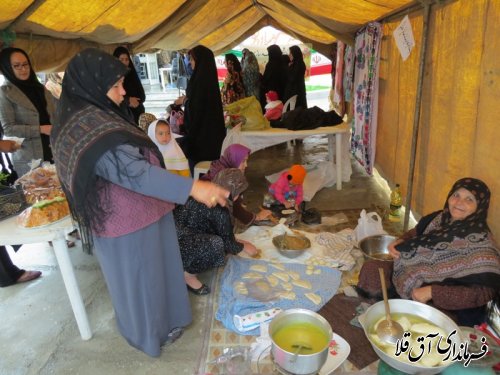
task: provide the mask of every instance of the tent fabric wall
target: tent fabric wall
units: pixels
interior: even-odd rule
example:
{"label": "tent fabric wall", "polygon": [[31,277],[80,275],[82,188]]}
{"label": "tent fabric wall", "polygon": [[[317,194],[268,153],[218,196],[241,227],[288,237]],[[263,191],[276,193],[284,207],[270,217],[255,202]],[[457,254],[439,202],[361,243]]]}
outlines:
{"label": "tent fabric wall", "polygon": [[[31,57],[41,65],[34,64],[37,70],[52,71],[60,69],[77,51],[91,45],[111,51],[117,44],[126,44],[134,52],[145,52],[152,49],[183,50],[202,43],[217,53],[226,51],[265,25],[272,25],[307,43],[311,43],[316,50],[327,53],[331,44],[338,39],[352,44],[357,30],[370,21],[377,19],[416,2],[412,0],[379,0],[372,2],[361,0],[255,0],[175,0],[167,1],[145,0],[87,0],[83,1],[71,0],[20,0],[16,1],[1,1],[0,6],[0,31],[5,29],[15,32],[17,37],[15,44],[32,51]],[[55,53],[58,60],[52,58]]]}
{"label": "tent fabric wall", "polygon": [[[479,178],[487,183],[492,193],[489,215],[489,224],[496,238],[500,238],[500,158],[496,143],[500,136],[498,108],[500,101],[500,60],[495,57],[499,47],[500,26],[497,20],[500,13],[500,2],[494,0],[456,1],[431,7],[427,58],[425,63],[420,124],[418,139],[412,203],[412,210],[422,215],[442,208],[449,189],[455,180],[467,176]],[[392,33],[403,17],[384,24],[384,38],[382,44],[380,72],[380,97],[378,125],[376,167],[388,180],[402,184],[403,193],[407,194],[408,168],[409,164],[422,28],[422,11],[409,14],[417,46],[404,63],[395,44]]]}

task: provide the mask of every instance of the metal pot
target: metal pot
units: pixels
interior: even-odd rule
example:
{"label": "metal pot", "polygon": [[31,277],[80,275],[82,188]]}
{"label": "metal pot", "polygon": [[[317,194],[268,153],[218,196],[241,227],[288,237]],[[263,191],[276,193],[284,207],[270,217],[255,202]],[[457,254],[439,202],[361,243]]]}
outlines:
{"label": "metal pot", "polygon": [[[436,374],[440,373],[446,368],[454,362],[450,361],[445,365],[441,366],[429,367],[418,365],[418,363],[403,362],[389,355],[379,348],[370,338],[369,331],[373,326],[385,313],[383,300],[369,307],[366,312],[359,316],[358,318],[364,330],[365,334],[377,355],[390,366],[407,374]],[[415,315],[420,317],[439,327],[449,334],[454,330],[458,333],[450,337],[457,350],[462,342],[466,342],[460,329],[450,318],[440,311],[426,304],[410,300],[396,299],[392,299],[388,301],[391,313],[405,313]]]}
{"label": "metal pot", "polygon": [[[299,375],[317,374],[327,360],[328,355],[329,343],[332,336],[332,329],[329,323],[320,315],[312,311],[305,309],[296,308],[283,311],[273,318],[269,326],[269,333],[272,343],[271,350],[271,354],[274,361],[279,367],[288,372]],[[277,345],[274,339],[274,335],[281,329],[291,324],[306,323],[312,324],[321,329],[328,338],[325,345],[321,350],[311,354],[302,354],[300,352],[291,352],[284,349]]]}

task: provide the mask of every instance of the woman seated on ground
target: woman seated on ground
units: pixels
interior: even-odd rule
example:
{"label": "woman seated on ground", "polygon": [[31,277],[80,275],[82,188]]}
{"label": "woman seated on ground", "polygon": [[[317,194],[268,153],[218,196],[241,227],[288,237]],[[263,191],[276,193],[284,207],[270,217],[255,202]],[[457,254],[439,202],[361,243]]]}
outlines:
{"label": "woman seated on ground", "polygon": [[257,221],[266,220],[271,215],[271,211],[263,209],[256,214],[249,212],[243,202],[243,193],[248,187],[248,183],[242,171],[236,168],[229,168],[223,170],[216,175],[212,182],[230,191],[230,198],[227,203],[227,206],[231,216],[234,232],[237,233],[246,229]]}
{"label": "woman seated on ground", "polygon": [[200,178],[203,180],[212,181],[219,172],[225,169],[230,168],[238,168],[244,173],[247,166],[247,162],[251,151],[248,147],[240,144],[233,144],[227,147],[220,158],[211,162],[209,171]]}
{"label": "woman seated on ground", "polygon": [[[389,250],[394,259],[392,281],[396,291],[402,298],[415,300],[424,303],[431,302],[436,308],[452,311],[460,325],[474,325],[485,321],[485,306],[498,292],[500,284],[500,254],[486,222],[490,197],[490,191],[484,182],[473,178],[464,178],[456,181],[449,193],[443,209],[423,217],[414,228],[389,245]],[[374,261],[365,263],[361,271],[359,287],[365,289],[378,278],[377,268],[384,262]]]}
{"label": "woman seated on ground", "polygon": [[[210,293],[210,288],[197,279],[197,274],[213,268],[225,265],[226,254],[237,254],[243,251],[252,257],[258,253],[254,245],[246,241],[236,239],[233,233],[233,228],[230,211],[226,207],[218,206],[209,208],[193,199],[189,199],[185,205],[175,207],[174,216],[182,260],[184,268],[184,277],[189,291],[197,295],[204,295]],[[243,186],[238,185],[233,194],[239,195]]]}

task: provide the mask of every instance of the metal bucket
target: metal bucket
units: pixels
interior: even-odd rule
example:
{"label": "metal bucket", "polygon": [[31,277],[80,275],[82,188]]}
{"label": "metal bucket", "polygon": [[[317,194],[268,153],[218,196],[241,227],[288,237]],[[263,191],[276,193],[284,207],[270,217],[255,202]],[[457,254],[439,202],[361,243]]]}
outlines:
{"label": "metal bucket", "polygon": [[[327,360],[328,355],[329,343],[332,336],[332,329],[329,323],[320,315],[310,310],[297,308],[284,311],[274,317],[269,326],[269,334],[272,340],[271,353],[274,362],[282,369],[290,373],[301,375],[317,374]],[[288,351],[280,347],[274,340],[274,335],[281,329],[293,323],[308,323],[320,328],[328,339],[327,340],[324,348],[314,353],[308,354],[304,354]]]}

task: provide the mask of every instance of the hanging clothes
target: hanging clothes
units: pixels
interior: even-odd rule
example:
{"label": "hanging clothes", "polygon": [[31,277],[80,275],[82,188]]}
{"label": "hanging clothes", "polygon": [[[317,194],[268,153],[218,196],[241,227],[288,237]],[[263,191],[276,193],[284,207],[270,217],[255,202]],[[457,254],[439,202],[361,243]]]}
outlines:
{"label": "hanging clothes", "polygon": [[339,41],[337,45],[336,64],[335,74],[332,103],[333,105],[333,109],[341,116],[343,116],[345,112],[345,107],[343,87],[343,81],[344,59],[344,55],[345,45],[343,42]]}
{"label": "hanging clothes", "polygon": [[360,31],[356,37],[355,44],[355,53],[356,57],[355,62],[354,86],[355,90],[354,103],[354,119],[352,125],[352,134],[351,149],[354,156],[366,170],[369,175],[372,175],[375,155],[377,124],[378,102],[379,67],[380,53],[380,47],[382,35],[381,23],[371,23]]}
{"label": "hanging clothes", "polygon": [[352,102],[353,77],[354,71],[354,50],[352,46],[346,45],[344,52],[344,69],[343,80],[344,98],[345,102]]}

